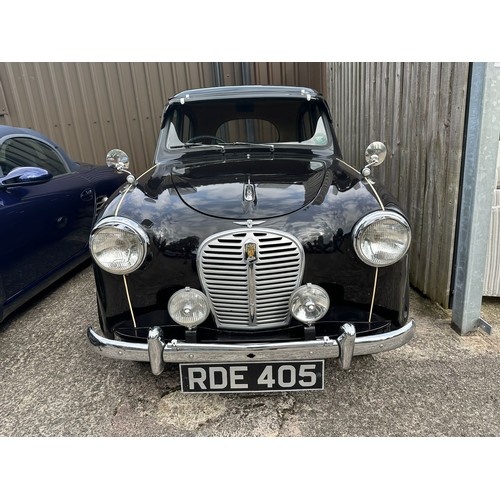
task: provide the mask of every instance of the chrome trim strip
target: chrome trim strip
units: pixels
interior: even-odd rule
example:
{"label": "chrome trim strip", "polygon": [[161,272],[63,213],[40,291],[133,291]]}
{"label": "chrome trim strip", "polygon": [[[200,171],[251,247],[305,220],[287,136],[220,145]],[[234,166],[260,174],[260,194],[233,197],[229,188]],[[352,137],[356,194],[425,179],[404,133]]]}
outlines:
{"label": "chrome trim strip", "polygon": [[123,282],[129,308],[134,328],[137,328],[137,325],[131,301],[131,299],[128,287],[127,276],[123,274]]}
{"label": "chrome trim strip", "polygon": [[[249,311],[248,309],[249,319],[248,326],[256,326],[257,293],[256,280],[256,273],[254,264],[257,259],[257,255],[256,251],[258,243],[250,238],[244,242],[244,259],[247,265],[247,274],[248,296],[248,303]],[[252,253],[248,252],[248,248],[252,248]]]}
{"label": "chrome trim strip", "polygon": [[384,211],[386,210],[384,206],[378,193],[375,188],[374,182],[369,179],[366,179],[366,181],[371,188],[380,206],[382,211]]}
{"label": "chrome trim strip", "polygon": [[377,266],[375,269],[374,283],[373,287],[372,296],[369,314],[369,317],[368,321],[371,322],[372,320],[373,311],[378,281],[378,272],[379,268]]}
{"label": "chrome trim strip", "polygon": [[[220,344],[187,343],[175,340],[166,343],[163,352],[163,362],[168,363],[197,362],[236,362],[301,360],[339,358],[341,350],[337,341],[328,337],[311,341],[303,341],[272,343]],[[92,347],[100,355],[114,359],[146,362],[150,361],[148,345],[144,343],[133,343],[108,339],[98,334],[90,325],[87,330],[87,334]],[[401,328],[381,334],[364,337],[355,337],[352,356],[371,354],[392,350],[402,346],[413,338],[416,324],[412,320]],[[344,363],[350,354],[344,354]]]}

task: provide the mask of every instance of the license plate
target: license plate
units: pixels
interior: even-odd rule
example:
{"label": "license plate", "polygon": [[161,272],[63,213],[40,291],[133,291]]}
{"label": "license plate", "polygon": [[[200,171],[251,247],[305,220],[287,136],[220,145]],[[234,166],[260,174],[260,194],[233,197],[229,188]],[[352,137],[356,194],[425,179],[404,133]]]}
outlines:
{"label": "license plate", "polygon": [[320,390],[324,389],[324,360],[315,361],[263,362],[219,364],[208,363],[204,364],[180,364],[181,392],[194,392],[198,393],[217,392],[221,393],[236,392],[262,392],[285,391]]}

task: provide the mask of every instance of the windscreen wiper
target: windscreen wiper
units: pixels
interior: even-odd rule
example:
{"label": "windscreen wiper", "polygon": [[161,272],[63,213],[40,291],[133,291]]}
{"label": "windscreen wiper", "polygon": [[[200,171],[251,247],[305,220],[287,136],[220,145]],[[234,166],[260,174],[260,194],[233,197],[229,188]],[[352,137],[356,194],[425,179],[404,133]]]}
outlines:
{"label": "windscreen wiper", "polygon": [[235,142],[225,143],[226,146],[234,146],[232,145],[240,146],[238,145],[247,146],[258,148],[263,148],[268,147],[272,153],[273,150],[274,152],[274,146],[273,144],[261,143],[243,142],[237,141]]}
{"label": "windscreen wiper", "polygon": [[170,149],[190,148],[195,147],[201,147],[201,146],[205,147],[209,147],[213,148],[214,147],[221,150],[223,153],[225,149],[224,145],[218,144],[206,144],[199,142],[201,143],[187,143],[180,145],[178,145],[170,146]]}

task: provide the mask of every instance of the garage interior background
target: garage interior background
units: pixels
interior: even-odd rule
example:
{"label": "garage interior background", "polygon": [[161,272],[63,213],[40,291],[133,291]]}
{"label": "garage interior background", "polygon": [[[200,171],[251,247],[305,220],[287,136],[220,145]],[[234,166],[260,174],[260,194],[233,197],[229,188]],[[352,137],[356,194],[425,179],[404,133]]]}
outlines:
{"label": "garage interior background", "polygon": [[[397,196],[410,217],[413,233],[413,241],[410,256],[410,280],[414,287],[445,308],[450,307],[453,295],[454,265],[470,73],[470,63],[379,63],[263,62],[241,63],[183,62],[169,63],[135,62],[0,62],[0,124],[31,128],[40,131],[62,145],[71,157],[84,162],[103,164],[107,150],[118,147],[130,153],[132,171],[139,174],[151,165],[162,111],[169,97],[182,90],[209,86],[251,84],[295,85],[315,88],[327,97],[345,160],[356,166],[363,164],[365,147],[373,140],[385,141],[389,152],[386,162],[373,174]],[[495,264],[490,272],[500,273]],[[500,282],[500,278],[493,276],[493,281]]]}

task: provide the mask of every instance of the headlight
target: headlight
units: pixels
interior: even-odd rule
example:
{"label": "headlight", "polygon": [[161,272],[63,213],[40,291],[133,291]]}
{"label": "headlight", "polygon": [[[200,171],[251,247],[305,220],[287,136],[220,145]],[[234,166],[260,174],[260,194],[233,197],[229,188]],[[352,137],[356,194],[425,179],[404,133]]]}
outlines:
{"label": "headlight", "polygon": [[207,297],[200,291],[187,287],[174,293],[171,297],[168,304],[168,310],[171,317],[174,321],[182,326],[189,328],[195,327],[205,321],[209,314],[209,306]]}
{"label": "headlight", "polygon": [[297,320],[310,325],[323,317],[328,310],[330,302],[327,292],[319,286],[308,283],[308,284],[300,287],[291,295],[290,302],[290,310],[292,314]]}
{"label": "headlight", "polygon": [[359,258],[368,265],[376,267],[383,267],[388,266],[397,262],[406,254],[410,244],[411,238],[411,231],[408,223],[405,218],[394,212],[382,211],[378,211],[369,214],[359,221],[355,226],[353,230],[353,241],[355,250]]}
{"label": "headlight", "polygon": [[146,233],[140,225],[128,219],[121,217],[110,217],[102,220],[96,225],[91,234],[90,239],[90,249],[92,256],[99,267],[110,273],[122,275],[131,273],[140,267],[144,262],[149,244],[149,239]]}

